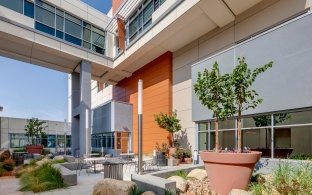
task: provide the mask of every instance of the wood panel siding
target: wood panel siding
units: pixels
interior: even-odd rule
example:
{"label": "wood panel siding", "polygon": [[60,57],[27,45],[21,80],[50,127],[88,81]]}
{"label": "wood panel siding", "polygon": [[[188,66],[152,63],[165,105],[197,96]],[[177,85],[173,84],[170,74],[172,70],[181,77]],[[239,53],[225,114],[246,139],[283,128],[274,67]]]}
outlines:
{"label": "wood panel siding", "polygon": [[169,142],[169,133],[163,129],[159,128],[154,120],[154,115],[161,112],[166,113],[172,113],[172,52],[166,52],[151,62],[135,72],[134,72],[132,76],[121,81],[113,88],[113,99],[116,100],[126,102],[133,104],[133,149],[136,154],[138,150],[138,123],[137,112],[138,96],[137,92],[139,79],[143,79],[143,153],[151,153],[155,147],[156,143]]}

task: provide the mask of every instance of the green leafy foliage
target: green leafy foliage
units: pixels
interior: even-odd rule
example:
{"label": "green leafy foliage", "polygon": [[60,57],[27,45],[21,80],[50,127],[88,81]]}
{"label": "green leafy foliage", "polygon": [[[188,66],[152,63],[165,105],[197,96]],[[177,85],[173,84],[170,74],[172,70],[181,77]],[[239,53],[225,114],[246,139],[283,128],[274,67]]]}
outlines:
{"label": "green leafy foliage", "polygon": [[24,148],[17,148],[13,149],[13,152],[26,152],[26,149]]}
{"label": "green leafy foliage", "polygon": [[263,102],[263,99],[256,97],[259,95],[254,89],[250,89],[253,84],[258,76],[262,73],[266,71],[267,69],[272,67],[273,62],[271,62],[253,70],[249,69],[244,57],[242,58],[238,58],[239,64],[235,67],[231,76],[231,83],[234,93],[233,93],[235,101],[235,112],[238,116],[238,136],[237,149],[240,153],[242,148],[241,143],[241,124],[242,112],[251,108],[256,108],[259,104]]}
{"label": "green leafy foliage", "polygon": [[167,153],[168,151],[169,146],[168,145],[166,142],[162,142],[160,146],[158,142],[156,142],[156,144],[155,148],[157,152]]}
{"label": "green leafy foliage", "polygon": [[171,175],[170,174],[170,178],[172,176],[177,176],[181,177],[186,180],[189,179],[187,175],[189,174],[184,170],[179,170],[175,172]]}
{"label": "green leafy foliage", "polygon": [[15,161],[12,159],[5,159],[3,162],[2,166],[5,170],[10,171],[12,171],[13,170],[15,165]]}
{"label": "green leafy foliage", "polygon": [[27,120],[27,124],[25,126],[26,135],[30,140],[32,144],[33,145],[38,143],[39,138],[46,135],[46,132],[45,134],[44,129],[47,127],[43,125],[47,122],[40,121],[40,120],[36,118],[32,118],[32,119]]}
{"label": "green leafy foliage", "polygon": [[20,190],[23,191],[43,192],[44,191],[60,188],[64,188],[65,186],[60,170],[57,169],[53,167],[52,166],[51,164],[47,163],[35,168],[30,169],[26,172],[22,174],[21,179],[21,186]]}
{"label": "green leafy foliage", "polygon": [[233,91],[231,87],[231,75],[227,74],[221,76],[219,69],[218,63],[216,61],[213,66],[211,72],[206,69],[202,72],[204,73],[198,72],[197,82],[194,85],[194,90],[200,101],[203,105],[212,111],[215,118],[215,131],[216,129],[215,138],[215,149],[218,151],[220,147],[219,144],[218,127],[218,123],[219,119],[224,120],[229,116],[233,115],[234,109],[234,103],[233,105],[234,100]]}
{"label": "green leafy foliage", "polygon": [[155,120],[159,127],[164,129],[168,131],[171,135],[172,140],[171,141],[171,146],[173,145],[174,141],[173,133],[177,132],[181,130],[180,120],[178,119],[177,118],[177,114],[178,113],[174,112],[171,114],[173,115],[165,114],[161,112],[160,114],[154,115]]}
{"label": "green leafy foliage", "polygon": [[133,195],[140,195],[144,193],[144,191],[140,189],[135,185],[131,190],[130,194]]}

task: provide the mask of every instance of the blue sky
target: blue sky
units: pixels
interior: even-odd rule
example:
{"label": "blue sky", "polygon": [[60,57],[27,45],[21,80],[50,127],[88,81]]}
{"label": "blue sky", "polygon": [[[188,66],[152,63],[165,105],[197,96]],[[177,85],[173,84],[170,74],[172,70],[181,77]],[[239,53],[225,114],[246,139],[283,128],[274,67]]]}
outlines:
{"label": "blue sky", "polygon": [[[67,118],[67,112],[68,104],[67,100],[68,94],[68,85],[67,74],[38,66],[14,60],[0,56],[0,106],[4,107],[3,112],[0,112],[0,117],[6,117],[27,118],[36,117],[40,119],[62,121]],[[107,13],[111,7],[111,0],[82,0],[86,3],[105,13]]]}

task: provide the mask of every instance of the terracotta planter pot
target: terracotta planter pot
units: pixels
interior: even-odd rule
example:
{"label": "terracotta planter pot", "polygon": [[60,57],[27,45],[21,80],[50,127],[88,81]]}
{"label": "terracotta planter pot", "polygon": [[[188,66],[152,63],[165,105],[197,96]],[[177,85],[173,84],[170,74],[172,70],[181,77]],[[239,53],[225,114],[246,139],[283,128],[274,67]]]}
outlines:
{"label": "terracotta planter pot", "polygon": [[241,189],[246,190],[248,184],[250,180],[255,165],[259,160],[261,156],[261,152],[252,151],[251,153],[222,153],[210,152],[206,151],[201,153],[201,158],[204,162],[206,171],[210,182],[210,186],[212,190],[219,194],[228,195],[231,189]]}
{"label": "terracotta planter pot", "polygon": [[193,160],[192,158],[184,158],[184,162],[190,164],[194,161]]}
{"label": "terracotta planter pot", "polygon": [[170,147],[169,149],[168,147],[168,152],[169,158],[173,158],[172,155],[176,152],[176,148],[172,147]]}
{"label": "terracotta planter pot", "polygon": [[33,154],[37,153],[35,154],[41,154],[43,149],[43,145],[27,145],[26,148],[27,152]]}

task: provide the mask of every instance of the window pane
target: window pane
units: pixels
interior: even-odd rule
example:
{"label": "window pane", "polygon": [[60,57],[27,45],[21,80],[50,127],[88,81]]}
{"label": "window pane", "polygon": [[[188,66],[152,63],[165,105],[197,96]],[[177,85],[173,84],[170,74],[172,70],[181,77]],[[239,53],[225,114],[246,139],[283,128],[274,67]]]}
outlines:
{"label": "window pane", "polygon": [[0,0],[0,5],[1,5],[8,8],[13,10],[22,14],[23,12],[23,0]]}
{"label": "window pane", "polygon": [[144,24],[150,20],[152,16],[154,10],[153,7],[153,3],[152,1],[144,8],[143,13],[143,22]]}
{"label": "window pane", "polygon": [[81,36],[82,31],[82,27],[79,25],[67,19],[65,21],[65,32],[78,38],[82,37]]}
{"label": "window pane", "polygon": [[86,28],[91,29],[91,25],[89,23],[85,22],[83,22],[83,26]]}
{"label": "window pane", "polygon": [[198,136],[198,143],[199,151],[206,150],[208,150],[208,133],[206,132],[200,132]]}
{"label": "window pane", "polygon": [[92,46],[92,50],[96,52],[104,55],[104,49],[94,45]]}
{"label": "window pane", "polygon": [[66,13],[65,16],[66,19],[71,20],[71,21],[80,25],[81,25],[82,21],[79,19],[73,16]]}
{"label": "window pane", "polygon": [[92,44],[93,44],[100,47],[104,48],[105,38],[105,37],[96,33],[92,32]]}
{"label": "window pane", "polygon": [[41,1],[42,0],[37,0],[36,3],[38,5],[39,5],[44,8],[54,13],[55,13],[55,8],[52,6]]}
{"label": "window pane", "polygon": [[86,28],[84,28],[83,33],[83,37],[85,41],[91,42],[91,30],[90,30]]}
{"label": "window pane", "polygon": [[67,34],[65,34],[65,40],[70,42],[79,46],[81,46],[81,40],[77,38]]}
{"label": "window pane", "polygon": [[89,49],[91,49],[91,44],[87,42],[84,41],[83,43],[83,47]]}
{"label": "window pane", "polygon": [[92,32],[94,32],[102,36],[105,36],[105,32],[102,30],[93,26],[92,27]]}
{"label": "window pane", "polygon": [[56,37],[61,38],[59,39],[64,39],[64,33],[60,31],[56,30]]}
{"label": "window pane", "polygon": [[48,26],[40,23],[38,22],[35,23],[35,28],[38,30],[54,36],[55,30],[55,29]]}
{"label": "window pane", "polygon": [[56,14],[60,16],[64,17],[64,12],[61,10],[56,8]]}
{"label": "window pane", "polygon": [[312,110],[308,110],[310,111],[305,111],[289,113],[284,113],[274,114],[274,121],[275,125],[286,125],[303,124],[312,123]]}
{"label": "window pane", "polygon": [[51,27],[55,27],[55,14],[42,8],[38,6],[36,8],[36,20]]}
{"label": "window pane", "polygon": [[129,36],[131,37],[135,34],[139,27],[138,26],[138,17],[134,19],[129,25]]}
{"label": "window pane", "polygon": [[64,31],[64,17],[63,17],[56,15],[56,29],[61,30],[59,31]]}
{"label": "window pane", "polygon": [[28,16],[29,17],[34,18],[34,4],[30,2],[25,0],[24,3],[24,15]]}
{"label": "window pane", "polygon": [[54,135],[48,135],[48,147],[51,148],[55,148],[56,138],[56,136]]}

